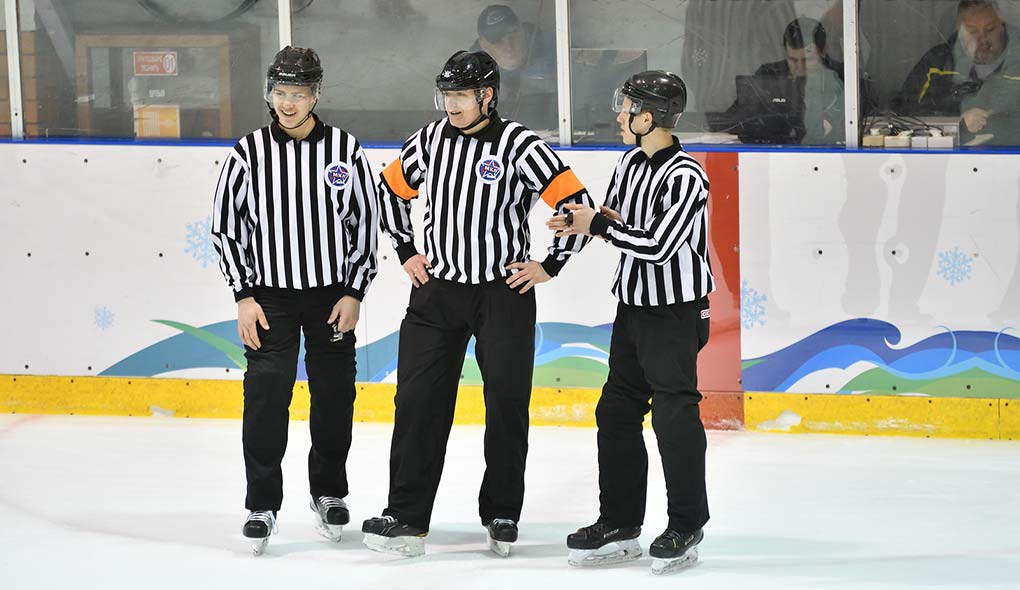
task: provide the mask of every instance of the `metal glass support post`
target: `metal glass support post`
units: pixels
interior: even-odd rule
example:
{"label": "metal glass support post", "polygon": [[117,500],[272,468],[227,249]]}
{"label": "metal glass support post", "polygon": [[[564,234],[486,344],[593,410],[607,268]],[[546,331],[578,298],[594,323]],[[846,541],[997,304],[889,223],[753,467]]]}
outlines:
{"label": "metal glass support post", "polygon": [[5,0],[6,45],[7,49],[11,135],[12,139],[24,139],[24,129],[22,85],[20,63],[20,51],[19,38],[20,24],[18,17],[17,0]]}
{"label": "metal glass support post", "polygon": [[292,44],[292,27],[291,0],[278,0],[279,37],[280,49]]}
{"label": "metal glass support post", "polygon": [[558,114],[559,144],[564,147],[572,145],[571,89],[570,52],[570,0],[556,0],[555,7],[557,72],[558,87]]}
{"label": "metal glass support post", "polygon": [[860,102],[860,75],[858,13],[859,0],[844,0],[843,4],[844,74],[844,87],[846,138],[846,149],[859,149],[861,107]]}

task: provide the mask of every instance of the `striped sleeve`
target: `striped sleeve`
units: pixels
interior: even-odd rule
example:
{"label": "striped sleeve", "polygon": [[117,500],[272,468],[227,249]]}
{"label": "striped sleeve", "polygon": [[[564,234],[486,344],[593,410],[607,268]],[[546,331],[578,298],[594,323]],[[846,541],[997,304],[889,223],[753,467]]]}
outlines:
{"label": "striped sleeve", "polygon": [[251,213],[248,208],[247,199],[250,172],[248,167],[235,148],[224,162],[215,191],[211,233],[213,245],[220,258],[220,268],[228,284],[234,292],[235,302],[251,296],[254,278],[251,260],[249,228]]}
{"label": "striped sleeve", "polygon": [[604,206],[619,213],[622,206],[622,201],[619,194],[619,187],[623,158],[621,158],[613,172],[607,190]]}
{"label": "striped sleeve", "polygon": [[647,229],[633,228],[621,222],[609,220],[604,235],[605,239],[628,255],[659,265],[667,263],[690,237],[695,221],[707,204],[707,189],[705,179],[691,167],[681,166],[665,185],[663,210],[653,215]]}
{"label": "striped sleeve", "polygon": [[348,215],[344,222],[348,237],[345,258],[347,266],[345,292],[360,301],[364,299],[365,294],[377,272],[378,199],[370,164],[361,147],[357,145],[353,166],[356,176],[350,196]]}
{"label": "striped sleeve", "polygon": [[[594,208],[594,202],[583,185],[572,170],[564,164],[551,148],[544,141],[536,141],[523,154],[516,167],[528,186],[540,194],[542,200],[559,214],[566,214],[565,204],[578,203]],[[549,276],[556,276],[571,255],[582,250],[591,238],[587,236],[574,235],[561,237],[554,236],[552,244],[548,249],[549,254],[542,264]]]}
{"label": "striped sleeve", "polygon": [[399,156],[382,171],[379,186],[379,194],[381,214],[380,223],[383,231],[389,236],[402,264],[417,253],[414,244],[414,232],[411,220],[411,201],[418,196],[418,189],[424,179],[426,167],[425,159],[429,134],[427,129],[434,128],[434,124],[418,131],[406,141]]}

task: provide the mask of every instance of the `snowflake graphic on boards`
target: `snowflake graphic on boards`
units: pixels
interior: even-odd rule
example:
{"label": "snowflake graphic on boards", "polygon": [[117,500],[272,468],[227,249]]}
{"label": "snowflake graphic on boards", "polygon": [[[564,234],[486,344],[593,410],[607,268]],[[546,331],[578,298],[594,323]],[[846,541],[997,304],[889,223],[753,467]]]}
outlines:
{"label": "snowflake graphic on boards", "polygon": [[946,250],[938,253],[938,262],[937,275],[948,282],[952,286],[970,279],[972,269],[973,259],[958,247],[955,247],[951,250]]}
{"label": "snowflake graphic on boards", "polygon": [[753,328],[757,325],[764,326],[766,322],[765,315],[765,305],[767,301],[767,296],[748,286],[747,281],[741,281],[741,324],[744,329],[749,329]]}
{"label": "snowflake graphic on boards", "polygon": [[113,327],[115,316],[113,312],[104,306],[95,308],[94,313],[94,323],[99,329],[104,331]]}
{"label": "snowflake graphic on boards", "polygon": [[218,256],[214,248],[211,240],[210,229],[212,222],[211,216],[207,216],[204,220],[186,224],[186,236],[187,246],[184,251],[205,268],[210,264],[215,264],[218,260]]}

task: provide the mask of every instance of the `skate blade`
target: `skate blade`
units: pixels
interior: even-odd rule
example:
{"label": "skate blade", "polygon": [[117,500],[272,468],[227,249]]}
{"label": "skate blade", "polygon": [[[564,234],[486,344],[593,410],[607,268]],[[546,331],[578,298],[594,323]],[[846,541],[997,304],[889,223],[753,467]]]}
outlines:
{"label": "skate blade", "polygon": [[498,541],[489,536],[488,539],[489,549],[495,554],[505,558],[509,557],[512,543],[507,542]]}
{"label": "skate blade", "polygon": [[665,559],[663,558],[653,558],[652,565],[652,573],[658,575],[666,574],[689,568],[697,563],[699,555],[696,547],[689,549],[682,557]]}
{"label": "skate blade", "polygon": [[609,543],[597,549],[589,550],[572,549],[568,555],[568,564],[575,567],[601,567],[614,565],[635,560],[642,556],[642,549],[638,541],[636,539]]}
{"label": "skate blade", "polygon": [[406,557],[417,557],[425,554],[424,537],[403,536],[395,537],[387,537],[369,533],[365,533],[363,541],[365,546],[374,551],[394,555]]}
{"label": "skate blade", "polygon": [[316,517],[315,522],[318,533],[322,536],[334,542],[340,542],[342,537],[343,525],[331,525],[323,522],[320,518]]}
{"label": "skate blade", "polygon": [[251,543],[253,556],[257,557],[263,554],[268,544],[268,537],[264,538],[258,539],[249,539]]}

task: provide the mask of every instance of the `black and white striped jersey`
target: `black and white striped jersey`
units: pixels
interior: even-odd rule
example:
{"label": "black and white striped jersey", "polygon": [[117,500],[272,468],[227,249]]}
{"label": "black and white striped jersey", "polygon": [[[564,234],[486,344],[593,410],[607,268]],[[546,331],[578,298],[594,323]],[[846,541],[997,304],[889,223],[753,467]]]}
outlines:
{"label": "black and white striped jersey", "polygon": [[213,243],[220,257],[220,267],[237,300],[250,296],[255,286],[301,289],[343,284],[346,294],[362,299],[377,271],[378,199],[369,162],[355,137],[341,129],[324,124],[316,117],[316,126],[304,140],[291,139],[275,122],[240,139],[225,160],[216,189],[212,225]]}
{"label": "black and white striped jersey", "polygon": [[612,288],[614,295],[625,304],[641,306],[666,305],[697,300],[714,290],[714,281],[709,258],[708,237],[708,206],[709,180],[701,164],[686,153],[674,138],[674,146],[656,152],[650,160],[640,148],[631,149],[621,157],[611,180],[605,205],[621,214],[623,222],[614,221],[599,213],[592,222],[592,233],[603,237],[622,252]]}
{"label": "black and white striped jersey", "polygon": [[[566,203],[594,204],[591,197],[575,175],[537,135],[518,123],[494,117],[491,123],[475,135],[464,135],[444,118],[417,131],[405,142],[400,155],[381,175],[381,226],[390,237],[402,263],[416,254],[410,214],[412,200],[422,195],[425,202],[424,241],[433,276],[460,283],[477,284],[508,276],[507,264],[529,261],[531,236],[527,216],[539,199],[561,213]],[[571,254],[581,250],[590,238],[580,236],[554,237],[547,257],[542,263],[548,274],[555,276]]]}

